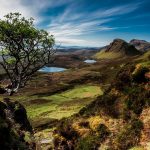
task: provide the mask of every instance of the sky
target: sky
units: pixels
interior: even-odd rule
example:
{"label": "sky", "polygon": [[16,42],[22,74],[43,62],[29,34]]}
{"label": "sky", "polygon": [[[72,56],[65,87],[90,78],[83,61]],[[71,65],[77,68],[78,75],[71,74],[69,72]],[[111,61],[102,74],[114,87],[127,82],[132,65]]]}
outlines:
{"label": "sky", "polygon": [[120,38],[129,41],[132,39],[142,39],[150,41],[150,0],[0,0],[0,18],[2,19],[4,15],[5,15],[11,12],[20,12],[24,17],[28,18],[32,17],[36,20],[34,22],[36,27],[40,29],[44,29],[50,33],[48,34],[54,35],[56,43],[63,46],[76,46],[99,47],[104,46],[110,43],[114,38]]}

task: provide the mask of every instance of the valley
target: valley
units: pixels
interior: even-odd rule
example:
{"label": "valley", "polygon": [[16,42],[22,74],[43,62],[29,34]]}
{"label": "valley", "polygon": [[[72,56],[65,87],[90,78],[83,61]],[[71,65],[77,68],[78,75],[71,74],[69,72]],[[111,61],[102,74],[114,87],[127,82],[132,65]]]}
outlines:
{"label": "valley", "polygon": [[92,0],[0,0],[0,150],[150,150],[150,35],[150,0]]}
{"label": "valley", "polygon": [[[125,49],[118,48],[118,52],[114,50],[113,46],[110,46],[111,52],[104,51],[96,52],[91,56],[83,55],[82,56],[77,53],[64,55],[56,55],[56,60],[51,64],[49,64],[47,68],[67,68],[64,70],[49,70],[42,70],[36,73],[30,80],[25,88],[19,90],[19,92],[12,95],[13,96],[4,95],[0,95],[1,102],[5,96],[11,99],[11,101],[19,101],[26,108],[29,121],[34,129],[34,133],[36,141],[38,147],[43,149],[47,149],[47,147],[53,147],[53,139],[54,141],[53,133],[56,129],[55,127],[60,125],[63,120],[67,121],[69,126],[70,122],[74,123],[73,124],[72,128],[80,132],[79,128],[83,128],[78,126],[78,122],[83,122],[89,118],[88,121],[93,120],[94,122],[98,121],[102,121],[112,131],[120,132],[119,131],[116,126],[112,127],[111,126],[112,123],[117,124],[120,126],[124,126],[122,118],[118,119],[114,119],[105,115],[93,114],[95,116],[86,115],[86,113],[94,111],[98,111],[102,104],[98,107],[93,103],[97,102],[100,97],[108,94],[105,92],[110,92],[111,87],[114,93],[112,86],[118,81],[115,79],[118,72],[130,64],[135,65],[138,63],[140,63],[145,66],[149,66],[149,52],[147,52],[143,55],[134,55],[130,56],[126,55],[125,51],[128,51],[128,49],[125,45]],[[3,75],[1,75],[1,86],[6,86],[7,81],[3,80]],[[91,127],[91,129],[85,129],[85,134],[89,134],[87,130],[91,130],[96,127]],[[91,63],[86,62],[86,60],[90,60],[89,62],[93,61]],[[110,53],[113,53],[112,57],[110,57]],[[121,45],[122,41],[118,43]],[[83,110],[87,108],[87,111]],[[67,135],[68,131],[65,131]],[[92,60],[94,57],[94,61]],[[86,118],[83,114],[85,114]]]}
{"label": "valley", "polygon": [[[26,107],[29,118],[32,123],[33,127],[37,128],[43,125],[53,122],[57,121],[57,119],[61,119],[64,117],[68,117],[76,113],[82,108],[88,104],[92,101],[98,96],[103,94],[106,88],[107,89],[109,85],[111,80],[115,77],[115,75],[124,63],[124,62],[129,60],[118,60],[113,62],[109,61],[99,61],[93,64],[87,64],[83,62],[84,66],[76,69],[71,68],[61,72],[51,73],[43,73],[39,72],[32,78],[26,87],[22,89],[16,94],[10,96],[11,100],[18,100]],[[1,100],[2,100],[4,96],[0,96]],[[71,64],[74,65],[75,61]]]}

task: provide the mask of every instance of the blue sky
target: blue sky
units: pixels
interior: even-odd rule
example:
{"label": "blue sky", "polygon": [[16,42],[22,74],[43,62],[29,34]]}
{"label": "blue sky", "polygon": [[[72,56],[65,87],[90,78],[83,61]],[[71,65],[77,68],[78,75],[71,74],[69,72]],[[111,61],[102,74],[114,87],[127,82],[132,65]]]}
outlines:
{"label": "blue sky", "polygon": [[68,46],[74,45],[79,46],[91,46],[98,47],[103,46],[110,43],[114,38],[121,38],[128,41],[134,38],[150,41],[150,0],[10,0],[8,1],[4,0],[0,0],[0,17],[10,12],[19,12],[26,17],[31,17],[35,18],[35,24],[38,28],[42,28],[48,31],[49,33],[54,35],[57,44]]}

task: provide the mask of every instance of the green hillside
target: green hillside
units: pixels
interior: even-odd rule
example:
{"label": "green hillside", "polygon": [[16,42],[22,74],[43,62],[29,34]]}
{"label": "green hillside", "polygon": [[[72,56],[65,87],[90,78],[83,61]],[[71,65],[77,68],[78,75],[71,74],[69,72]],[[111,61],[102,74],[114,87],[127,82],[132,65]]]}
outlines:
{"label": "green hillside", "polygon": [[94,55],[94,58],[99,59],[114,59],[118,58],[127,57],[139,55],[142,53],[136,49],[133,45],[131,45],[125,41],[121,39],[115,39],[111,44],[104,49],[103,49],[99,52]]}
{"label": "green hillside", "polygon": [[[149,78],[150,71],[150,67],[149,60],[144,60],[139,62],[135,62],[132,64],[125,65],[118,73],[115,80],[114,80],[109,88],[105,91],[103,95],[99,97],[87,106],[80,110],[78,114],[71,117],[67,119],[63,119],[59,124],[55,133],[55,138],[54,143],[56,148],[65,147],[66,149],[70,144],[74,149],[81,150],[90,150],[94,149],[111,150],[125,150],[134,149],[149,150],[150,148],[149,144],[150,144],[149,138],[150,122],[149,111],[150,113],[150,76]],[[69,145],[67,141],[69,141]]]}
{"label": "green hillside", "polygon": [[103,50],[99,52],[94,55],[94,58],[99,59],[114,59],[119,58],[125,56],[120,52],[107,52],[104,50]]}

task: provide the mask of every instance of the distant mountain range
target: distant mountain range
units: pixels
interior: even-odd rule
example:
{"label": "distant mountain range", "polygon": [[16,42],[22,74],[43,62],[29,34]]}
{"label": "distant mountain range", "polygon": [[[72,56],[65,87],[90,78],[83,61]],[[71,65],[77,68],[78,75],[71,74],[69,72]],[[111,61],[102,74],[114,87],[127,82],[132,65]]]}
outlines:
{"label": "distant mountain range", "polygon": [[85,57],[89,57],[92,56],[100,50],[100,48],[98,47],[87,47],[73,46],[66,46],[68,47],[64,46],[60,46],[62,47],[58,47],[56,53],[56,55],[73,55],[71,54]]}
{"label": "distant mountain range", "polygon": [[80,49],[84,50],[82,49],[87,50],[92,50],[90,49],[95,50],[96,50],[100,48],[101,47],[93,47],[79,46],[57,46],[56,44],[56,48],[59,50],[63,49],[68,50],[72,49],[73,50],[82,50]]}
{"label": "distant mountain range", "polygon": [[116,58],[126,56],[131,56],[138,55],[142,52],[148,52],[146,51],[150,50],[150,42],[144,41],[146,40],[142,40],[134,39],[132,40],[128,43],[125,41],[121,39],[115,39],[111,44],[103,47],[92,47],[74,46],[58,46],[56,55],[66,55],[71,54],[78,55],[82,56],[87,57],[95,55],[94,57],[99,59],[100,58]]}
{"label": "distant mountain range", "polygon": [[[57,49],[56,54],[57,55],[76,55],[81,56],[85,58],[88,57],[88,58],[93,56],[98,59],[109,58],[116,58],[126,56],[131,56],[136,55],[141,53],[146,52],[150,50],[150,42],[144,41],[146,40],[142,40],[134,39],[132,40],[128,43],[125,41],[121,39],[116,39],[109,45],[107,45],[103,47],[96,47],[76,46],[62,46],[56,45],[55,48]],[[0,61],[2,61],[2,59],[0,56]]]}

